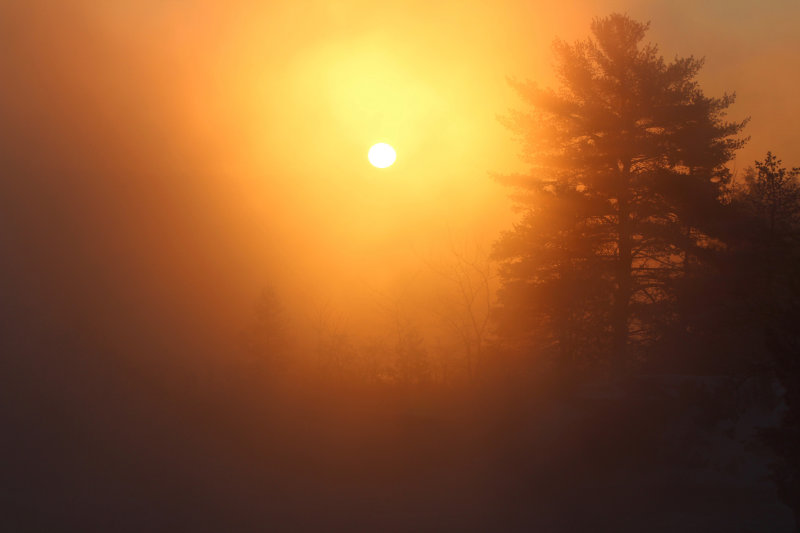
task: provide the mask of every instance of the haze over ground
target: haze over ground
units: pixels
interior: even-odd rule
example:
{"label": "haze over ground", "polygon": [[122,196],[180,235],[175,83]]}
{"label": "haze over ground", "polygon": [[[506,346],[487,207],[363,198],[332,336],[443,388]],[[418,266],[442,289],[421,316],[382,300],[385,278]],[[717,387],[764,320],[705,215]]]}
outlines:
{"label": "haze over ground", "polygon": [[[742,134],[753,138],[730,164],[737,174],[772,149],[789,168],[800,163],[797,97],[800,3],[727,1],[423,2],[307,1],[28,0],[0,2],[0,381],[0,459],[5,491],[0,506],[0,531],[312,530],[561,531],[699,531],[789,531],[800,510],[786,465],[797,465],[800,383],[795,362],[800,316],[800,187],[795,174],[768,160],[737,193],[725,188],[725,168],[740,125],[720,123],[715,104],[692,91],[692,62],[667,72],[629,45],[651,19],[648,37],[665,57],[706,56],[698,82],[707,97],[737,91],[730,120],[753,119]],[[587,125],[568,135],[536,135],[528,123],[520,133],[543,142],[541,174],[558,178],[519,203],[528,218],[518,220],[505,189],[489,176],[526,170],[517,157],[521,145],[497,118],[523,106],[506,77],[554,85],[552,41],[585,39],[591,32],[611,43],[594,67],[603,77],[579,76],[569,88],[601,97],[540,110],[556,132],[575,126],[563,109],[585,112]],[[369,165],[366,151],[377,141],[395,146],[398,160],[385,170]],[[498,249],[499,273],[489,281],[486,251],[514,226]]]}

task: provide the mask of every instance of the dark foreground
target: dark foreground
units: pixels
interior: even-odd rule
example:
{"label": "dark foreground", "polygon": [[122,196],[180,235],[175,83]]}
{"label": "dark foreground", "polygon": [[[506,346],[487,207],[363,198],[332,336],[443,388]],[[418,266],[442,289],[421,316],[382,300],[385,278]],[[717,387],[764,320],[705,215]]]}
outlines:
{"label": "dark foreground", "polygon": [[93,370],[93,375],[74,382],[75,367],[68,372],[12,365],[20,379],[3,390],[3,467],[1,531],[362,531],[723,532],[794,532],[792,513],[779,500],[768,474],[771,457],[755,436],[755,427],[774,422],[774,407],[757,399],[765,393],[759,386],[720,378],[642,377],[628,384],[560,387],[534,382],[457,388],[367,385],[308,378],[269,383],[251,379],[238,383],[206,381],[146,378],[130,371]]}

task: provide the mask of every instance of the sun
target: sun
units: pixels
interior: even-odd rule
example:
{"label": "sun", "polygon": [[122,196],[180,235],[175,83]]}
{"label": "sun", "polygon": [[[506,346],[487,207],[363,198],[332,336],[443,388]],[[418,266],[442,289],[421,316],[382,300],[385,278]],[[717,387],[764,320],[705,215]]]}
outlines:
{"label": "sun", "polygon": [[371,147],[368,153],[368,159],[372,165],[378,168],[385,168],[390,166],[396,161],[396,153],[393,147],[385,143],[377,143]]}

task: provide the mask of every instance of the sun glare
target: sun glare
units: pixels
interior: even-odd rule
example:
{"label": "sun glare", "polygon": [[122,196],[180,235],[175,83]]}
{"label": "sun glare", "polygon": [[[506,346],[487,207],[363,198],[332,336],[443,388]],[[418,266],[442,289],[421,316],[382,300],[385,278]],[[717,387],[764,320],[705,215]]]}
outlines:
{"label": "sun glare", "polygon": [[385,168],[390,166],[396,161],[396,153],[393,147],[385,143],[377,143],[371,147],[368,153],[368,159],[372,165],[378,168]]}

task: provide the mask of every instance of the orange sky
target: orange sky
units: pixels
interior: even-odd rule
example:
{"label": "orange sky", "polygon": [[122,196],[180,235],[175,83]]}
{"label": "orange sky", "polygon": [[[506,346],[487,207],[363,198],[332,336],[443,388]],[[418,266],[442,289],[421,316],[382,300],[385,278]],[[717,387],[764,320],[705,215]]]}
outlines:
{"label": "orange sky", "polygon": [[[515,170],[517,146],[495,118],[518,103],[504,78],[512,76],[552,82],[550,44],[556,36],[569,40],[587,37],[592,17],[620,11],[652,23],[650,37],[667,57],[692,54],[707,57],[701,81],[708,95],[737,91],[732,118],[753,117],[747,132],[753,138],[735,165],[742,169],[770,148],[789,164],[800,164],[800,105],[797,101],[800,5],[796,0],[746,1],[659,1],[487,2],[261,1],[199,2],[136,0],[65,2],[32,0],[0,4],[0,114],[7,222],[23,229],[24,238],[6,231],[3,238],[18,252],[20,270],[39,263],[51,265],[41,276],[72,299],[98,284],[104,288],[88,306],[107,307],[106,293],[141,313],[155,301],[166,315],[190,315],[189,328],[217,313],[237,324],[261,285],[279,284],[285,299],[303,301],[385,291],[453,241],[490,242],[513,221],[505,191],[489,179],[487,172]],[[370,167],[365,156],[370,144],[389,141],[398,151],[398,162],[386,171]]]}

